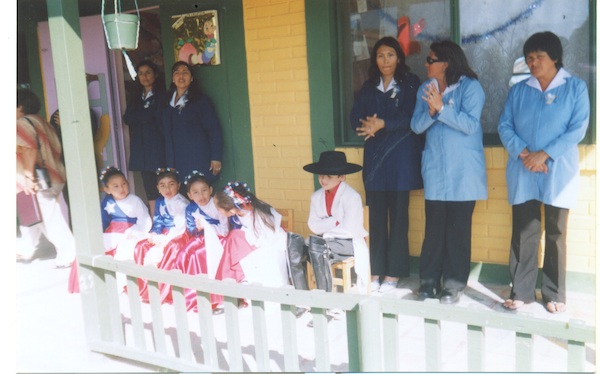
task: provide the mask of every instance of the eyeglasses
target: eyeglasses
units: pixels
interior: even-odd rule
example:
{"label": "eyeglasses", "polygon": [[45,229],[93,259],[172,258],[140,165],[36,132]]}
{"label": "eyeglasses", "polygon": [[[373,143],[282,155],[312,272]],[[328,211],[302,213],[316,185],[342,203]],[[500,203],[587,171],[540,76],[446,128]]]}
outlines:
{"label": "eyeglasses", "polygon": [[437,62],[443,62],[439,59],[434,59],[429,56],[427,56],[426,59],[427,64],[433,64]]}

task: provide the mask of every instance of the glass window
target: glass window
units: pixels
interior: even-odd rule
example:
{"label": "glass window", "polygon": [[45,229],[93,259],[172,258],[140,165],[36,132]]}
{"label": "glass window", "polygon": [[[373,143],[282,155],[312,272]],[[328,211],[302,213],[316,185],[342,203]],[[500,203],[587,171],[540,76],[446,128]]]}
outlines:
{"label": "glass window", "polygon": [[551,31],[560,37],[563,48],[563,65],[566,70],[587,82],[590,90],[592,69],[590,63],[589,3],[584,1],[544,0],[526,1],[498,1],[460,0],[460,18],[461,44],[473,69],[478,75],[486,94],[486,102],[482,115],[482,124],[485,135],[497,135],[497,126],[510,86],[522,79],[529,78],[529,71],[524,61],[522,52],[523,44],[534,32]]}
{"label": "glass window", "polygon": [[350,1],[342,0],[337,3],[340,16],[340,33],[342,47],[340,53],[342,60],[350,63],[341,63],[342,122],[344,126],[341,132],[342,138],[342,143],[346,145],[363,143],[363,139],[354,135],[350,127],[348,118],[351,110],[354,96],[358,91],[367,78],[368,69],[370,64],[370,55],[372,47],[381,37],[388,36],[397,37],[407,57],[406,61],[412,72],[418,75],[423,80],[426,76],[424,61],[429,51],[427,47],[432,40],[439,39],[448,39],[450,35],[451,20],[450,11],[450,2],[446,0],[434,0],[425,2],[421,0],[356,0]]}
{"label": "glass window", "polygon": [[591,58],[590,21],[590,1],[538,0],[516,1],[490,0],[337,0],[337,18],[339,22],[340,90],[340,108],[341,128],[336,130],[338,145],[360,145],[364,141],[352,133],[348,120],[354,96],[366,79],[371,49],[376,41],[383,36],[396,36],[407,56],[406,61],[412,72],[418,75],[422,81],[427,79],[424,61],[429,51],[428,46],[435,40],[450,39],[452,35],[460,35],[460,42],[473,69],[478,75],[486,94],[486,102],[482,116],[482,125],[486,144],[500,144],[497,134],[497,126],[510,86],[519,80],[528,78],[528,70],[522,58],[522,48],[526,39],[535,32],[550,30],[560,37],[563,45],[563,61],[565,69],[587,82],[591,92],[595,77]]}

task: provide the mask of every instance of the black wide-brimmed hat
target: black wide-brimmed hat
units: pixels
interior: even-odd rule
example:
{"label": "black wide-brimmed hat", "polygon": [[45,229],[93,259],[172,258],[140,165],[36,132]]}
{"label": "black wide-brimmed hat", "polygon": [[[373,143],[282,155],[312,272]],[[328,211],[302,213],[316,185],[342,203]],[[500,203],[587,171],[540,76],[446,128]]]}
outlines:
{"label": "black wide-brimmed hat", "polygon": [[322,175],[342,175],[351,174],[362,170],[362,166],[358,165],[359,164],[347,163],[346,156],[343,152],[337,151],[325,151],[320,154],[319,162],[309,164],[304,166],[303,169],[311,173]]}

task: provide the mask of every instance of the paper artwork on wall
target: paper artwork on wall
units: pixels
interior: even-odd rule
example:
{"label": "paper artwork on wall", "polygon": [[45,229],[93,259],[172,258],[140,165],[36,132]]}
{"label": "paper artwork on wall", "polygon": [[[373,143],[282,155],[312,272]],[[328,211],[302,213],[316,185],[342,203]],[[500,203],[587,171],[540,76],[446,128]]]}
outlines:
{"label": "paper artwork on wall", "polygon": [[175,61],[183,61],[193,65],[218,65],[221,63],[220,56],[220,49],[218,29],[218,21],[217,10],[210,10],[180,15],[172,16],[173,21],[172,26],[174,34],[174,47]]}

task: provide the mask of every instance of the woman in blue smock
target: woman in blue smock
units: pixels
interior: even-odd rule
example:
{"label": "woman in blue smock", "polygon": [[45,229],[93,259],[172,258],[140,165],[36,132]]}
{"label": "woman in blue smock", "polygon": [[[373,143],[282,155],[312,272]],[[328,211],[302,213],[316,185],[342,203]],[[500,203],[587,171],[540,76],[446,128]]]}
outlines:
{"label": "woman in blue smock", "polygon": [[487,200],[487,180],[480,118],[485,100],[485,94],[475,72],[470,67],[461,46],[449,41],[431,43],[425,66],[430,79],[422,84],[410,128],[417,133],[426,133],[426,143],[422,161],[422,172],[424,183],[426,224],[425,235],[420,257],[420,279],[419,298],[424,299],[439,295],[441,304],[452,304],[458,302],[467,283],[470,270],[472,217],[476,200]]}
{"label": "woman in blue smock", "polygon": [[203,174],[210,183],[214,182],[220,174],[222,165],[223,141],[221,126],[213,105],[208,96],[202,94],[193,82],[192,67],[185,62],[179,61],[172,66],[172,83],[167,97],[170,101],[163,113],[163,131],[165,136],[166,156],[167,165],[176,169],[183,175],[189,175],[195,170]]}
{"label": "woman in blue smock", "polygon": [[541,32],[531,36],[524,44],[523,53],[531,73],[530,78],[520,82],[511,88],[498,127],[500,138],[509,155],[506,173],[509,202],[512,206],[513,224],[509,263],[512,285],[511,294],[504,304],[506,308],[514,310],[536,300],[535,291],[538,263],[538,250],[541,238],[541,205],[544,205],[545,239],[545,250],[541,294],[547,310],[553,314],[566,311],[566,293],[565,289],[567,220],[569,211],[576,204],[579,174],[579,157],[577,144],[583,139],[589,123],[590,103],[586,84],[563,69],[561,43],[559,38],[551,32]]}
{"label": "woman in blue smock", "polygon": [[351,115],[351,124],[359,136],[365,136],[364,155],[363,180],[366,192],[366,201],[369,208],[371,279],[371,291],[385,292],[396,288],[399,277],[409,277],[408,218],[409,198],[410,190],[422,189],[423,185],[420,170],[420,162],[424,141],[423,136],[416,135],[409,127],[415,104],[417,90],[420,82],[417,76],[409,72],[409,68],[405,63],[405,56],[397,40],[391,37],[384,37],[375,44],[372,51],[369,78],[363,85],[355,99]]}
{"label": "woman in blue smock", "polygon": [[136,90],[131,96],[123,117],[124,123],[130,127],[130,149],[129,170],[141,172],[145,193],[150,206],[151,215],[154,215],[155,201],[159,195],[157,187],[156,174],[157,169],[165,166],[165,151],[164,138],[161,131],[162,111],[165,105],[165,98],[164,85],[159,77],[158,67],[150,61],[142,61],[136,67]]}

